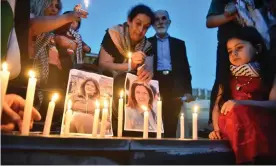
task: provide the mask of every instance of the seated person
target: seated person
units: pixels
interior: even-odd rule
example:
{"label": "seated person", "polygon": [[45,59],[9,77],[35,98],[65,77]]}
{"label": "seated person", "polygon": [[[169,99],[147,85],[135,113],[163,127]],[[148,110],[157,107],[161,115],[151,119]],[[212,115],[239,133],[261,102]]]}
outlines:
{"label": "seated person", "polygon": [[219,80],[219,90],[213,111],[213,123],[214,131],[209,134],[210,139],[225,139],[229,141],[235,155],[237,164],[257,162],[255,157],[268,158],[274,159],[274,163],[275,165],[276,149],[274,126],[276,125],[276,80],[275,73],[272,69],[273,61],[271,61],[267,51],[265,43],[262,37],[254,27],[245,27],[238,30],[228,39],[225,47],[229,56],[222,59],[219,71],[225,76]]}

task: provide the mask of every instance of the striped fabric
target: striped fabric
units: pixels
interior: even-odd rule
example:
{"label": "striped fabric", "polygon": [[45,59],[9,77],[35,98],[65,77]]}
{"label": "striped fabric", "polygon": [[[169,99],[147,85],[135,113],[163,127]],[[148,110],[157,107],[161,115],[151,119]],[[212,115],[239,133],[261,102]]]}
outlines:
{"label": "striped fabric", "polygon": [[236,0],[237,2],[236,6],[238,11],[239,16],[237,18],[238,21],[241,25],[246,26],[255,27],[262,36],[266,44],[267,48],[269,48],[270,44],[270,37],[268,32],[268,28],[266,23],[262,15],[259,10],[255,8],[254,0]]}
{"label": "striped fabric", "polygon": [[250,63],[239,66],[230,65],[230,70],[233,76],[242,76],[259,77],[260,75],[260,67],[259,63],[255,62],[251,62],[253,63]]}
{"label": "striped fabric", "polygon": [[74,37],[77,42],[77,46],[76,53],[77,64],[81,64],[85,63],[83,62],[83,58],[82,51],[83,53],[82,44],[82,40],[81,36],[78,31],[73,30],[75,29],[70,28],[69,31],[70,34]]}
{"label": "striped fabric", "polygon": [[130,38],[129,33],[129,28],[127,23],[123,23],[125,24],[120,24],[113,27],[108,30],[112,40],[121,54],[124,56],[126,61],[127,61],[128,57],[128,52],[134,52],[138,51],[147,52],[152,47],[150,42],[146,39],[146,37],[139,42],[135,47],[134,50],[132,50]]}

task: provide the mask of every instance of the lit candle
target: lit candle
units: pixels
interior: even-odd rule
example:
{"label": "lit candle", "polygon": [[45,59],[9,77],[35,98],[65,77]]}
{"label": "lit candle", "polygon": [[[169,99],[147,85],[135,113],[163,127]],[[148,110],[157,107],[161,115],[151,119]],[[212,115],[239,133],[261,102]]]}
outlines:
{"label": "lit candle", "polygon": [[157,103],[157,139],[161,139],[162,127],[162,102],[159,96]]}
{"label": "lit candle", "polygon": [[197,125],[198,121],[198,114],[199,106],[195,105],[193,109],[194,110],[193,115],[193,139],[197,139],[198,137],[198,123]]}
{"label": "lit candle", "polygon": [[104,137],[106,132],[106,125],[108,113],[108,104],[107,100],[104,100],[104,106],[102,114],[101,124],[100,137]]}
{"label": "lit candle", "polygon": [[122,137],[122,132],[123,116],[123,98],[124,92],[122,91],[121,90],[120,95],[118,107],[118,128],[117,135],[118,137]]}
{"label": "lit candle", "polygon": [[84,0],[84,4],[86,11],[88,8],[89,4],[89,0]]}
{"label": "lit candle", "polygon": [[65,117],[65,124],[64,131],[64,135],[69,135],[70,129],[70,125],[72,117],[72,102],[73,101],[69,100],[67,105],[67,109]]}
{"label": "lit candle", "polygon": [[52,100],[49,103],[47,113],[45,122],[43,131],[43,135],[46,136],[50,134],[51,125],[52,123],[52,119],[55,107],[55,102],[58,98],[58,94],[56,93],[52,96]]}
{"label": "lit candle", "polygon": [[184,136],[185,131],[184,120],[184,113],[181,113],[180,120],[180,139],[184,139],[185,135]]}
{"label": "lit candle", "polygon": [[96,103],[96,107],[94,115],[93,124],[92,136],[95,137],[97,136],[98,130],[99,115],[100,111],[100,104],[97,99]]}
{"label": "lit candle", "polygon": [[22,126],[22,130],[21,134],[24,135],[29,135],[30,127],[31,118],[33,105],[35,92],[36,85],[37,79],[35,77],[35,73],[32,71],[30,71],[29,74],[30,77],[28,81],[27,91],[25,104],[24,111]]}
{"label": "lit candle", "polygon": [[0,113],[0,118],[1,120],[2,110],[2,105],[4,101],[4,99],[6,92],[8,84],[10,73],[8,70],[7,64],[5,61],[2,65],[2,71],[0,71],[0,75],[1,85],[0,84],[1,90],[1,101],[0,110],[1,108]]}
{"label": "lit candle", "polygon": [[128,54],[128,71],[131,71],[131,67],[132,59],[131,61],[132,57],[132,53],[130,51]]}
{"label": "lit candle", "polygon": [[142,110],[143,108],[144,114],[144,125],[143,134],[143,138],[146,139],[148,138],[148,131],[149,121],[149,117],[148,108],[145,106],[141,106]]}

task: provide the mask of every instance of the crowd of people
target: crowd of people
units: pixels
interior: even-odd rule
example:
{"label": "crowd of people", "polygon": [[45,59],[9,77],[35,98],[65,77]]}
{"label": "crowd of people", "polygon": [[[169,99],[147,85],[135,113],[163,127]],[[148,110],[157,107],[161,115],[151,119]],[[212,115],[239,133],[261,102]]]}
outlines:
{"label": "crowd of people", "polygon": [[[209,123],[212,123],[214,129],[209,135],[210,139],[228,139],[235,154],[237,163],[251,163],[262,157],[276,157],[276,145],[274,141],[276,134],[273,129],[276,118],[276,80],[275,76],[276,30],[276,2],[272,0],[212,0],[206,19],[206,28],[213,28],[218,27],[218,38],[216,72],[216,77],[211,96],[210,117]],[[24,104],[23,98],[26,94],[26,84],[25,71],[31,67],[38,72],[38,89],[36,93],[38,100],[33,111],[33,120],[41,120],[40,111],[46,108],[48,102],[46,91],[59,90],[65,94],[69,71],[76,64],[83,64],[84,54],[91,52],[91,48],[83,41],[79,31],[81,20],[88,17],[88,13],[82,10],[80,5],[73,7],[72,11],[64,12],[61,16],[62,5],[60,0],[37,0],[23,1],[1,0],[1,7],[1,59],[10,65],[11,76],[7,94],[3,104],[3,113],[1,127],[1,131],[13,131],[16,126],[20,129]],[[110,71],[114,79],[114,93],[123,87],[123,81],[126,73],[130,72],[137,75],[140,82],[146,83],[153,79],[159,81],[160,92],[163,102],[163,108],[164,138],[176,138],[176,129],[182,102],[179,97],[185,97],[186,102],[193,101],[190,68],[186,52],[185,41],[173,37],[167,32],[172,22],[167,10],[158,10],[154,11],[146,5],[140,4],[130,8],[126,21],[107,29],[102,41],[97,63],[93,64],[98,67],[99,71]],[[152,25],[156,33],[153,37],[146,38],[146,33]],[[133,110],[127,115],[139,117],[142,110]],[[116,120],[117,114],[114,110],[113,128],[116,132]],[[128,52],[132,51],[131,66],[128,65]],[[84,84],[83,98],[90,97]],[[114,105],[113,109],[117,107],[118,98],[114,95],[113,101]],[[132,93],[133,103],[130,107],[135,107],[136,96]],[[137,83],[136,88],[148,89]],[[82,98],[78,98],[79,103],[74,106],[82,105]],[[148,102],[151,108],[150,97],[154,96],[149,94]],[[98,86],[94,85],[94,89]],[[127,124],[131,127],[131,123]]]}

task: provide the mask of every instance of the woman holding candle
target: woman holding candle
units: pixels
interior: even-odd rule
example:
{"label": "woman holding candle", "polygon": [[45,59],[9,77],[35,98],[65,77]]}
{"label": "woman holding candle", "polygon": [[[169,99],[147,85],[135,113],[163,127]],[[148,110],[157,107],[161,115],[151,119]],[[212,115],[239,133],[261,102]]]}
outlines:
{"label": "woman holding candle", "polygon": [[141,131],[143,130],[144,118],[144,111],[142,108],[142,106],[146,107],[149,113],[149,131],[154,132],[158,131],[157,130],[157,119],[156,114],[153,110],[153,106],[154,98],[153,93],[150,87],[144,83],[143,82],[135,81],[131,86],[128,98],[128,103],[125,112],[126,116],[125,123],[126,127],[124,128],[127,130],[132,130]]}
{"label": "woman holding candle", "polygon": [[271,63],[273,63],[267,53],[266,47],[261,35],[259,34],[257,30],[251,27],[244,27],[232,34],[226,42],[225,48],[228,52],[228,57],[224,57],[221,65],[220,72],[222,74],[219,81],[220,83],[220,89],[213,112],[213,121],[214,131],[209,134],[210,139],[228,139],[236,156],[236,161],[238,164],[245,163],[249,163],[261,161],[255,159],[263,159],[263,157],[276,157],[276,145],[275,141],[276,135],[274,131],[276,124],[276,80],[275,73],[271,67]]}
{"label": "woman holding candle", "polygon": [[[45,89],[54,89],[59,90],[64,88],[64,87],[60,80],[61,71],[62,69],[60,61],[59,54],[55,46],[56,43],[54,39],[54,35],[53,31],[58,28],[68,23],[70,23],[81,18],[86,18],[87,14],[82,13],[79,11],[75,11],[59,16],[62,7],[61,0],[30,0],[30,10],[31,14],[29,34],[29,55],[32,60],[33,58],[33,68],[37,71],[38,77],[38,87]],[[37,106],[38,107],[42,106],[42,110],[47,110],[48,101],[43,104],[43,96],[44,94],[41,90],[36,93],[38,95],[39,103]],[[62,106],[57,105],[57,109]],[[63,96],[62,92],[59,93]]]}

